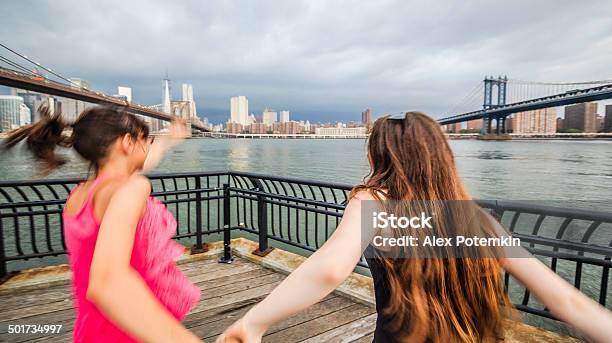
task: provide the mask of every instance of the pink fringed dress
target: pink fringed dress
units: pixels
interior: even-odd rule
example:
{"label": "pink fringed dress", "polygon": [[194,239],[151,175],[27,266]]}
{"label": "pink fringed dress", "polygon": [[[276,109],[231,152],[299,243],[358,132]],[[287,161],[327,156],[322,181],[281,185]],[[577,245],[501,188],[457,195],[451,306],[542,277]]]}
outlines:
{"label": "pink fringed dress", "polygon": [[[142,277],[158,299],[177,320],[182,320],[200,299],[200,289],[189,280],[176,265],[176,261],[184,251],[184,247],[171,239],[176,229],[176,222],[173,216],[160,201],[153,197],[148,197],[145,210],[137,225],[130,264]],[[95,188],[104,177],[100,176],[93,181],[81,210],[74,215],[63,214],[65,240],[67,245],[70,266],[72,273],[72,286],[76,316],[73,332],[73,342],[139,342],[113,323],[86,298],[91,263],[100,224],[94,216],[92,199]]]}

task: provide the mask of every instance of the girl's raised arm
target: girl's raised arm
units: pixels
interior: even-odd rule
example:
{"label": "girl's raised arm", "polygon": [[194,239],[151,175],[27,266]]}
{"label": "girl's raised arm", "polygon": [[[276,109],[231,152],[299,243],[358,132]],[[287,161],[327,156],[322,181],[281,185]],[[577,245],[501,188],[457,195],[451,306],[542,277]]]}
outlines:
{"label": "girl's raised arm", "polygon": [[171,123],[169,134],[162,136],[156,138],[152,144],[145,160],[143,167],[142,172],[147,172],[152,170],[158,166],[166,152],[181,142],[186,137],[187,133],[186,124],[184,120],[180,119],[176,119]]}
{"label": "girl's raised arm", "polygon": [[112,196],[102,218],[91,265],[89,285],[87,296],[107,317],[129,334],[145,342],[201,342],[198,338],[188,330],[160,303],[138,272],[131,267],[130,262],[137,223],[144,210],[146,202],[151,190],[149,180],[141,175],[132,175],[125,184],[120,186]]}

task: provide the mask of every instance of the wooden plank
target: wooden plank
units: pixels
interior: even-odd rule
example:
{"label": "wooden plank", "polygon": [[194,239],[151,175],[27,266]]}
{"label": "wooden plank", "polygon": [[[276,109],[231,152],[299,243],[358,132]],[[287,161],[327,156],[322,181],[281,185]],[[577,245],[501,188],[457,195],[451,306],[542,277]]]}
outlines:
{"label": "wooden plank", "polygon": [[263,342],[298,342],[320,334],[326,331],[372,314],[374,310],[366,306],[359,304],[355,304],[346,308],[312,320],[263,337]]}
{"label": "wooden plank", "polygon": [[178,265],[185,275],[189,276],[198,275],[204,273],[208,273],[219,270],[231,269],[232,267],[245,265],[248,264],[254,264],[244,259],[236,258],[232,264],[219,263],[215,261],[211,261],[207,260],[203,261],[195,261]]}
{"label": "wooden plank", "polygon": [[210,280],[199,282],[195,284],[203,291],[218,287],[224,286],[229,284],[243,282],[248,282],[253,279],[276,273],[269,269],[264,268],[262,269],[255,269],[248,271],[231,275],[221,276],[217,278]]}
{"label": "wooden plank", "polygon": [[61,301],[72,298],[72,290],[70,285],[59,286],[39,289],[16,293],[0,297],[0,312],[4,312],[4,311],[36,305],[40,306],[52,302]]}
{"label": "wooden plank", "polygon": [[370,333],[370,334],[358,339],[351,342],[352,343],[372,343],[374,339],[374,333]]}
{"label": "wooden plank", "polygon": [[208,310],[238,302],[260,297],[266,295],[274,289],[280,282],[281,281],[270,283],[258,287],[254,287],[249,289],[220,296],[208,299],[199,303],[192,311],[193,312]]}
{"label": "wooden plank", "polygon": [[[253,304],[246,306],[235,311],[218,316],[218,320],[216,320],[190,327],[190,330],[200,337],[208,341],[214,339],[226,329],[226,328],[239,319],[255,304]],[[318,303],[309,308],[308,310],[304,311],[305,315],[301,316],[298,315],[291,317],[291,320],[286,321],[277,325],[277,331],[285,327],[298,324],[307,321],[324,313],[328,313],[332,309],[338,308],[341,303],[340,298],[332,295],[325,298],[324,301]]]}
{"label": "wooden plank", "polygon": [[328,342],[333,343],[349,343],[367,336],[375,330],[377,316],[375,313],[370,315],[337,327],[301,342],[306,343]]}
{"label": "wooden plank", "polygon": [[0,322],[30,317],[36,315],[58,311],[68,309],[73,307],[72,299],[64,299],[66,300],[57,301],[42,305],[43,306],[35,305],[31,305],[26,307],[8,310],[6,311],[0,312]]}
{"label": "wooden plank", "polygon": [[326,315],[333,312],[341,310],[354,304],[350,299],[332,294],[327,297],[322,301],[272,326],[267,330],[266,334],[269,335],[283,330]]}
{"label": "wooden plank", "polygon": [[260,277],[248,280],[248,282],[238,282],[227,285],[220,287],[213,288],[202,292],[201,297],[201,301],[206,301],[212,298],[217,298],[229,294],[247,290],[272,283],[277,284],[285,278],[285,276],[281,274],[274,273],[266,275]]}
{"label": "wooden plank", "polygon": [[199,274],[188,277],[190,281],[196,284],[215,279],[226,276],[238,274],[258,269],[264,269],[261,266],[253,264],[244,264],[242,265],[237,265],[230,268],[225,268],[222,270],[217,270],[210,272],[203,272]]}

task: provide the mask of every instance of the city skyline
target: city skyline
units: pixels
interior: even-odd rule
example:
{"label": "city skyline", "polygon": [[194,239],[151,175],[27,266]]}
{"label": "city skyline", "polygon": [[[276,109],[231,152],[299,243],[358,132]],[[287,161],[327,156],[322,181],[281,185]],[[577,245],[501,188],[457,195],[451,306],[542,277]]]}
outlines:
{"label": "city skyline", "polygon": [[[46,3],[26,1],[2,5],[7,22],[1,30],[5,43],[67,76],[79,76],[89,81],[95,89],[111,94],[118,84],[133,88],[133,100],[143,104],[159,103],[158,81],[167,69],[172,78],[192,84],[199,114],[208,117],[214,122],[222,122],[227,114],[227,99],[236,94],[243,94],[251,99],[250,106],[258,112],[269,106],[291,109],[293,118],[320,121],[348,121],[368,107],[375,113],[421,110],[438,117],[460,100],[466,91],[488,74],[506,74],[515,78],[539,81],[577,81],[610,78],[606,62],[612,58],[612,44],[606,44],[612,34],[612,24],[606,18],[606,2],[597,7],[568,3],[561,9],[551,3],[532,6],[526,12],[522,4],[501,4],[495,10],[505,16],[491,15],[483,3],[436,5],[432,7],[408,2],[368,3],[339,5],[325,2],[293,2],[280,5],[270,2],[254,4],[231,2],[222,4],[160,3],[154,6],[140,2],[92,4],[54,2]],[[356,26],[353,21],[339,22],[330,27],[318,25],[342,14],[358,17],[367,16],[376,26]],[[104,35],[95,30],[87,23],[99,21],[109,15],[118,19],[107,23]],[[574,17],[581,17],[581,25],[570,30],[564,25]],[[238,11],[243,19],[238,23],[229,19]],[[160,41],[171,42],[169,48],[161,49]],[[122,23],[136,23],[127,27]]]}

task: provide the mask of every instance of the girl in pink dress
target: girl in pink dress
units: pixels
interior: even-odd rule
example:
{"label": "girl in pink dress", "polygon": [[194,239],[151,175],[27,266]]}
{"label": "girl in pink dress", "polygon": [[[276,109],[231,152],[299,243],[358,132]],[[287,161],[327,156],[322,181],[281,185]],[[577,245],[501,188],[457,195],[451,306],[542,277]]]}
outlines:
{"label": "girl in pink dress", "polygon": [[175,231],[177,221],[161,202],[150,196],[151,187],[148,179],[137,173],[158,160],[165,149],[185,134],[179,123],[174,123],[171,137],[159,140],[152,147],[148,138],[148,126],[134,115],[106,107],[95,107],[84,111],[74,124],[66,124],[59,114],[52,114],[45,108],[41,109],[41,120],[10,135],[5,143],[9,148],[24,138],[28,147],[48,170],[65,163],[55,153],[56,146],[73,147],[84,159],[88,160],[95,171],[95,177],[80,184],[69,195],[63,213],[64,231],[72,274],[72,281],[76,318],[73,331],[73,341],[79,342],[201,342],[198,338],[179,323],[200,299],[200,289],[188,280],[175,263],[185,248],[171,239]]}

